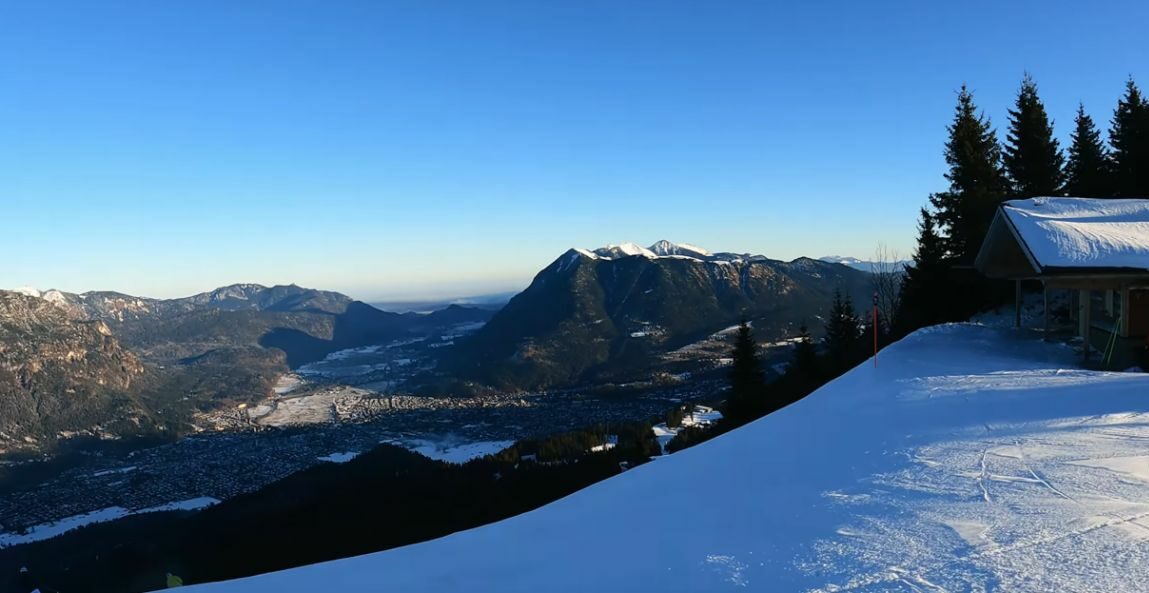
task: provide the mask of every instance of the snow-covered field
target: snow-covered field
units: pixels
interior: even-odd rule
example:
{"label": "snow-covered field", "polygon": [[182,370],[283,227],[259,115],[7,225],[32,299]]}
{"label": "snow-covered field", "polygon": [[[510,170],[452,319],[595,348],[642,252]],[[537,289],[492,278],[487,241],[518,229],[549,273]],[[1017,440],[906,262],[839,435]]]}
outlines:
{"label": "snow-covered field", "polygon": [[469,442],[451,438],[446,438],[439,440],[417,439],[398,439],[390,442],[435,460],[453,463],[465,463],[473,459],[497,453],[514,444],[514,441],[493,441]]}
{"label": "snow-covered field", "polygon": [[596,485],[530,513],[440,539],[380,553],[198,588],[207,592],[319,591],[706,591],[733,590],[842,592],[1143,591],[1149,580],[1149,375],[1094,372],[1076,369],[1070,349],[999,328],[953,324],[924,330],[884,350],[877,370],[866,363],[798,403],[743,428]]}
{"label": "snow-covered field", "polygon": [[35,526],[22,533],[0,532],[0,548],[49,539],[86,525],[117,520],[132,515],[156,512],[183,510],[197,510],[216,504],[219,500],[209,497],[200,497],[192,499],[165,504],[133,511],[122,507],[111,507],[70,517],[53,522]]}
{"label": "snow-covered field", "polygon": [[[398,438],[390,439],[382,442],[399,446],[434,460],[463,464],[473,459],[497,453],[513,445],[515,441],[467,441],[451,435],[436,440],[428,439]],[[335,463],[345,463],[360,455],[360,452],[339,452],[318,458],[318,460]]]}
{"label": "snow-covered field", "polygon": [[666,453],[666,447],[669,443],[680,431],[683,428],[694,426],[705,426],[717,422],[722,416],[720,412],[706,406],[696,405],[693,414],[686,415],[683,419],[680,427],[672,428],[668,427],[665,422],[654,425],[652,429],[664,454]]}

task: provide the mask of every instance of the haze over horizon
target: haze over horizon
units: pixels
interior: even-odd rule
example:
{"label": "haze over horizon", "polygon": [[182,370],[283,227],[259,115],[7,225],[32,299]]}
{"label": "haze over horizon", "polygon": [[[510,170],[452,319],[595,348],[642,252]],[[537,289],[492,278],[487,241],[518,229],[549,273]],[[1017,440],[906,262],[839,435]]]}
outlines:
{"label": "haze over horizon", "polygon": [[1128,76],[1149,85],[1143,30],[1149,5],[1105,1],[1084,12],[1069,2],[858,5],[846,2],[776,8],[764,4],[710,5],[689,2],[540,4],[524,2],[460,3],[451,11],[417,2],[323,4],[303,1],[235,3],[12,4],[0,26],[0,74],[10,92],[0,95],[0,192],[5,208],[0,287],[30,286],[79,292],[104,289],[155,297],[183,296],[238,282],[299,285],[339,291],[367,301],[454,297],[516,290],[567,248],[664,239],[785,260],[834,254],[868,258],[880,242],[906,256],[912,248],[917,211],[931,192],[944,190],[942,147],[959,85],[967,82],[1001,136],[1023,71],[1034,75],[1064,149],[1079,100],[1104,130]]}

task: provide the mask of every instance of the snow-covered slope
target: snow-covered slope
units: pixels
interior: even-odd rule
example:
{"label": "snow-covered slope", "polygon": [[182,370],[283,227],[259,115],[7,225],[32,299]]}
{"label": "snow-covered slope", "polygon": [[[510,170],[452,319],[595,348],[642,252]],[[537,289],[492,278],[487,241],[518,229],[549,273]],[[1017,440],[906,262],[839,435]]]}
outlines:
{"label": "snow-covered slope", "polygon": [[1075,370],[1070,350],[1003,330],[971,325],[950,325],[922,330],[883,351],[877,370],[866,363],[798,403],[723,437],[660,459],[525,515],[418,545],[195,589],[203,592],[404,591],[856,591],[948,592],[965,591],[1141,591],[1149,574],[1149,375]]}

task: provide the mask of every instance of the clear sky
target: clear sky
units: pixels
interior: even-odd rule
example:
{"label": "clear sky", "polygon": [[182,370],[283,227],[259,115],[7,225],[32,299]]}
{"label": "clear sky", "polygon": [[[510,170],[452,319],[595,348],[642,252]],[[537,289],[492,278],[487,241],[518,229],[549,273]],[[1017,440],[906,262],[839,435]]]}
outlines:
{"label": "clear sky", "polygon": [[568,247],[666,239],[784,259],[833,254],[868,256],[880,241],[905,253],[912,249],[916,212],[930,192],[945,188],[941,148],[958,87],[965,81],[1000,130],[1023,71],[1032,72],[1063,139],[1080,100],[1105,128],[1128,75],[1149,87],[1148,2],[805,2],[585,0],[555,1],[213,1],[65,2],[0,0],[0,287],[33,286],[77,291],[109,289],[152,296],[180,296],[235,282],[290,283],[339,290],[364,299],[457,295],[517,289]]}

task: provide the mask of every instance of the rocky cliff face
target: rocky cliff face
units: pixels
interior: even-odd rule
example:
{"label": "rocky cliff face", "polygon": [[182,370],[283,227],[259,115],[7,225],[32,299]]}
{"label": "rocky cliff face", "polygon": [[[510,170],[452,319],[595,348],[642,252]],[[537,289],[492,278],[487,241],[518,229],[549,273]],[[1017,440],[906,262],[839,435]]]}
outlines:
{"label": "rocky cliff face", "polygon": [[136,356],[122,347],[105,322],[99,320],[87,321],[75,310],[45,299],[0,290],[0,449],[11,443],[29,442],[64,431],[87,429],[102,423],[122,420],[131,413],[132,401],[127,395],[145,370]]}

